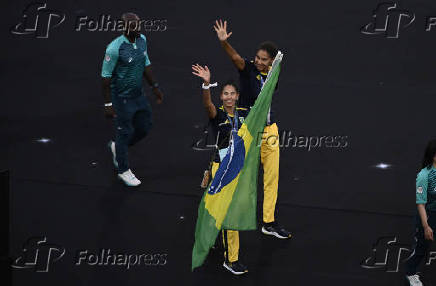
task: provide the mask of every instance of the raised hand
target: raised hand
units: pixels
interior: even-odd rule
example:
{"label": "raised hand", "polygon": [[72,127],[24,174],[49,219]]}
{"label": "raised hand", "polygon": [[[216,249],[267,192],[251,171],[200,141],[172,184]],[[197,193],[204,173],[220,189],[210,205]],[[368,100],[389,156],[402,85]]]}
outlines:
{"label": "raised hand", "polygon": [[220,18],[219,22],[217,19],[214,26],[214,30],[215,30],[220,41],[225,41],[231,36],[232,32],[228,33],[227,32],[227,21],[225,21],[223,22]]}
{"label": "raised hand", "polygon": [[209,83],[210,81],[211,75],[209,70],[207,66],[205,66],[203,67],[198,64],[194,65],[192,65],[193,74],[203,79],[205,83]]}

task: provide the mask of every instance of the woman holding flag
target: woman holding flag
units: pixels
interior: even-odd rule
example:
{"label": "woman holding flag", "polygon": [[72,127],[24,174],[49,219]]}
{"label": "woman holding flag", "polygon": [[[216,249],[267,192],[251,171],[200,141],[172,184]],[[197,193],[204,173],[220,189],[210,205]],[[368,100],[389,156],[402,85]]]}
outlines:
{"label": "woman holding flag", "polygon": [[[228,151],[232,134],[232,130],[237,131],[244,121],[245,118],[248,114],[249,110],[245,108],[240,108],[236,106],[237,101],[239,97],[239,91],[237,86],[233,81],[229,81],[224,84],[221,91],[220,98],[222,102],[222,107],[216,108],[211,99],[210,87],[217,85],[210,83],[211,74],[207,66],[201,66],[197,64],[192,66],[193,74],[203,79],[203,95],[202,93],[203,104],[208,116],[215,134],[218,139],[218,150],[212,165],[212,178],[218,169],[219,165]],[[248,272],[247,267],[240,263],[239,258],[239,235],[238,231],[222,229],[225,260],[223,264],[224,268],[236,275],[240,275]]]}
{"label": "woman holding flag", "polygon": [[[283,54],[278,52],[259,95],[254,105],[250,110],[236,107],[236,102],[239,97],[239,91],[234,83],[224,83],[221,95],[222,107],[217,109],[212,103],[208,89],[217,84],[209,85],[210,73],[207,67],[193,66],[193,73],[204,79],[203,90],[203,102],[209,116],[217,131],[229,136],[228,146],[220,146],[220,163],[215,165],[213,178],[203,195],[198,210],[198,214],[195,232],[195,241],[192,253],[192,270],[202,265],[221,230],[245,231],[257,229],[256,209],[257,205],[257,187],[261,148],[259,140],[264,129],[273,94],[279,77]],[[235,274],[242,274],[248,271],[237,260],[239,239],[234,232],[224,231],[224,237],[227,241],[226,261],[223,266]],[[229,234],[235,235],[232,242]]]}
{"label": "woman holding flag", "polygon": [[[253,62],[245,59],[231,46],[228,40],[232,33],[227,31],[227,21],[217,20],[213,28],[216,32],[218,38],[222,47],[238,71],[240,80],[241,91],[240,98],[240,106],[248,108],[253,107],[265,83],[269,71],[278,52],[277,46],[273,43],[268,41],[261,43],[257,49]],[[264,182],[263,221],[262,233],[276,237],[280,239],[286,239],[291,238],[291,233],[279,224],[275,218],[276,206],[278,194],[279,172],[280,150],[278,142],[279,135],[278,130],[278,123],[271,108],[269,108],[268,114],[266,119],[267,123],[263,131],[264,136],[266,140],[261,140],[261,148],[260,157],[264,172],[263,178]],[[267,138],[275,138],[275,140],[268,140]]]}

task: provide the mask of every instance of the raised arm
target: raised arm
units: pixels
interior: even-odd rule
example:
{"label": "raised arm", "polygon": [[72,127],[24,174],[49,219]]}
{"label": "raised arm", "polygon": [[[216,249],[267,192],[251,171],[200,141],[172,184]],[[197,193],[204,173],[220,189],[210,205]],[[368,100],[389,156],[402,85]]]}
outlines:
{"label": "raised arm", "polygon": [[[217,113],[216,108],[211,99],[210,89],[203,89],[203,95],[202,93],[203,101],[203,105],[206,110],[207,113],[209,118],[211,119],[215,118]],[[203,67],[197,64],[196,65],[192,65],[193,74],[203,79],[205,87],[206,85],[207,87],[210,83],[210,76],[211,78],[210,72],[207,66]]]}
{"label": "raised arm", "polygon": [[232,33],[233,32],[227,33],[227,21],[223,22],[220,18],[219,22],[217,19],[214,26],[214,30],[216,31],[218,39],[219,39],[222,47],[230,58],[238,70],[243,70],[245,67],[245,61],[229,43],[227,40],[231,35]]}

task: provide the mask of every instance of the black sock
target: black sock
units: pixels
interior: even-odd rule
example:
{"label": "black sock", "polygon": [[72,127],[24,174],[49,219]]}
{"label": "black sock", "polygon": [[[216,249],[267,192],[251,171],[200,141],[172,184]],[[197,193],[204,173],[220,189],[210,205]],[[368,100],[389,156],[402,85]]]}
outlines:
{"label": "black sock", "polygon": [[276,222],[274,220],[273,222],[265,223],[264,221],[264,225],[265,227],[276,226]]}

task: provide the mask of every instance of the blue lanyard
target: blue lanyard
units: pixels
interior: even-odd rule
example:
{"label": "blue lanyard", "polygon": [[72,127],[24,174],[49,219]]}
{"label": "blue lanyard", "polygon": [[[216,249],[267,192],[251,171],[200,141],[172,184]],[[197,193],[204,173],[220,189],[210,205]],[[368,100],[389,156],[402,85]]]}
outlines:
{"label": "blue lanyard", "polygon": [[237,109],[235,106],[234,118],[233,116],[234,120],[233,122],[230,116],[229,116],[227,112],[226,113],[227,118],[229,122],[232,126],[232,129],[230,133],[229,141],[229,145],[228,149],[231,146],[233,137],[238,131],[238,119],[239,121]]}
{"label": "blue lanyard", "polygon": [[229,122],[232,126],[232,131],[237,131],[238,129],[238,114],[237,109],[235,106],[234,119],[234,124],[231,118],[226,111],[226,115],[228,119],[229,121]]}
{"label": "blue lanyard", "polygon": [[261,83],[261,88],[262,88],[265,82],[264,78],[263,80],[262,74],[259,74]]}

